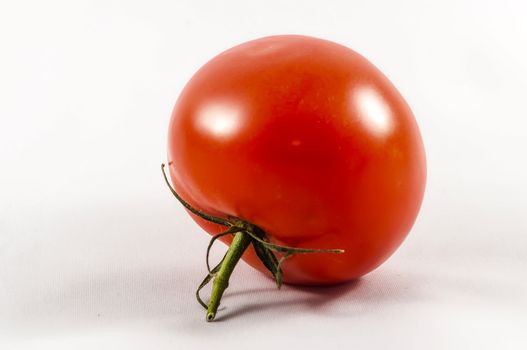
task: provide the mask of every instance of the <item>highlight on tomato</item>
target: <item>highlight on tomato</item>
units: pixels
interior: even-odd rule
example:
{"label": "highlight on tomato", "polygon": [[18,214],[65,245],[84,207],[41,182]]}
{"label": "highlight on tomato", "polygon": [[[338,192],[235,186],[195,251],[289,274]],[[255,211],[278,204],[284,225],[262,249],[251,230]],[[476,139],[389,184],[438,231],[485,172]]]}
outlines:
{"label": "highlight on tomato", "polygon": [[[273,277],[278,287],[283,283],[295,285],[329,285],[356,279],[378,267],[398,248],[412,227],[422,202],[426,177],[425,153],[418,126],[408,105],[394,86],[373,64],[349,48],[329,41],[305,36],[283,35],[262,38],[244,43],[219,54],[198,70],[182,91],[173,110],[168,133],[168,166],[172,187],[162,165],[166,182],[172,192],[199,225],[212,236],[206,255],[208,272],[195,295],[206,310],[206,320],[211,322],[215,318],[221,298],[227,287],[229,278],[240,258],[256,269]],[[229,246],[224,258],[213,266],[209,265],[208,252],[217,239]],[[198,292],[212,280],[212,292],[208,302],[203,301]]]}

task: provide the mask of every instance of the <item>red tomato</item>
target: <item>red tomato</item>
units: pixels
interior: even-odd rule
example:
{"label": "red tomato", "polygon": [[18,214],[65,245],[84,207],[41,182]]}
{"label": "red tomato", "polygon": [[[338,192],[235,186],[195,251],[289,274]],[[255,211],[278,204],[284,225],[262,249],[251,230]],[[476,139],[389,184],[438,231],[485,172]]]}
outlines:
{"label": "red tomato", "polygon": [[[284,282],[296,284],[331,284],[354,279],[371,271],[388,258],[402,242],[413,225],[423,197],[426,173],[425,155],[419,131],[410,108],[390,81],[366,59],[348,48],[329,41],[302,36],[287,35],[268,37],[248,42],[225,51],[203,66],[186,85],[175,106],[169,128],[168,154],[170,175],[178,193],[193,206],[208,214],[223,217],[237,217],[263,228],[271,242],[296,247],[345,249],[345,254],[297,254],[283,264]],[[243,256],[244,260],[259,271],[267,271],[250,247]],[[212,235],[225,229],[193,215],[194,219]]]}

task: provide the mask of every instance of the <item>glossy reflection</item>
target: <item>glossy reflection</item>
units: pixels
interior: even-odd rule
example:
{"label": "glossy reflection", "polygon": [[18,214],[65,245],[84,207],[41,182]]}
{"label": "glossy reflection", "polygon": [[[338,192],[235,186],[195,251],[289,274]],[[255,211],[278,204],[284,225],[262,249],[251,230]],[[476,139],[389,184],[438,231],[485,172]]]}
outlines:
{"label": "glossy reflection", "polygon": [[220,138],[226,138],[237,132],[241,125],[240,117],[242,113],[238,105],[222,101],[206,104],[200,111],[199,109],[196,121],[198,128],[215,137]]}
{"label": "glossy reflection", "polygon": [[369,87],[365,87],[353,92],[353,97],[355,104],[359,109],[359,117],[366,127],[376,134],[381,135],[387,134],[391,132],[393,126],[392,121],[391,111],[385,100],[383,98],[377,91]]}

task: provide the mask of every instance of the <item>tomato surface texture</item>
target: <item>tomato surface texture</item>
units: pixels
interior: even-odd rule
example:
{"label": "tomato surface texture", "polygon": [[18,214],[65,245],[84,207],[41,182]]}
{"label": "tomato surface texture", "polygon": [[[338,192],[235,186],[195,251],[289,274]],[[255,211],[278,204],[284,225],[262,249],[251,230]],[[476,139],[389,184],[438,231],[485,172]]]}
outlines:
{"label": "tomato surface texture", "polygon": [[[345,249],[344,254],[298,254],[283,263],[283,280],[287,283],[313,285],[338,283],[359,277],[373,270],[389,257],[404,240],[416,219],[424,193],[426,173],[425,153],[419,130],[410,108],[390,81],[365,58],[348,48],[329,41],[303,36],[286,35],[269,37],[248,42],[225,51],[204,65],[185,86],[174,108],[169,128],[168,155],[170,176],[177,191],[186,201],[203,212],[222,217],[238,217],[263,229],[271,242],[294,247]],[[250,246],[242,258],[253,267],[269,274]],[[223,228],[193,215],[194,219],[210,234],[217,234]]]}

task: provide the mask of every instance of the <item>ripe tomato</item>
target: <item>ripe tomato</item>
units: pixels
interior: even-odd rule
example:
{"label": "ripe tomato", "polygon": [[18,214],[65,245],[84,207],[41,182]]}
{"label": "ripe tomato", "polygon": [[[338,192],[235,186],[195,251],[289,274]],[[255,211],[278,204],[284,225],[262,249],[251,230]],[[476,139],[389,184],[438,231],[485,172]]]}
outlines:
{"label": "ripe tomato", "polygon": [[[345,254],[298,254],[283,263],[283,282],[309,285],[331,284],[354,279],[371,271],[388,258],[403,241],[414,222],[423,197],[426,173],[425,155],[419,131],[410,108],[389,80],[367,60],[352,50],[329,41],[302,36],[285,35],[262,38],[239,45],[222,53],[203,66],[186,85],[174,108],[169,128],[168,154],[170,175],[177,191],[188,203],[204,212],[221,217],[236,217],[262,228],[270,242],[296,247],[345,249]],[[257,270],[267,271],[250,246],[242,258]],[[223,228],[193,215],[198,223],[211,234],[217,234]],[[231,238],[223,238],[227,244]]]}

